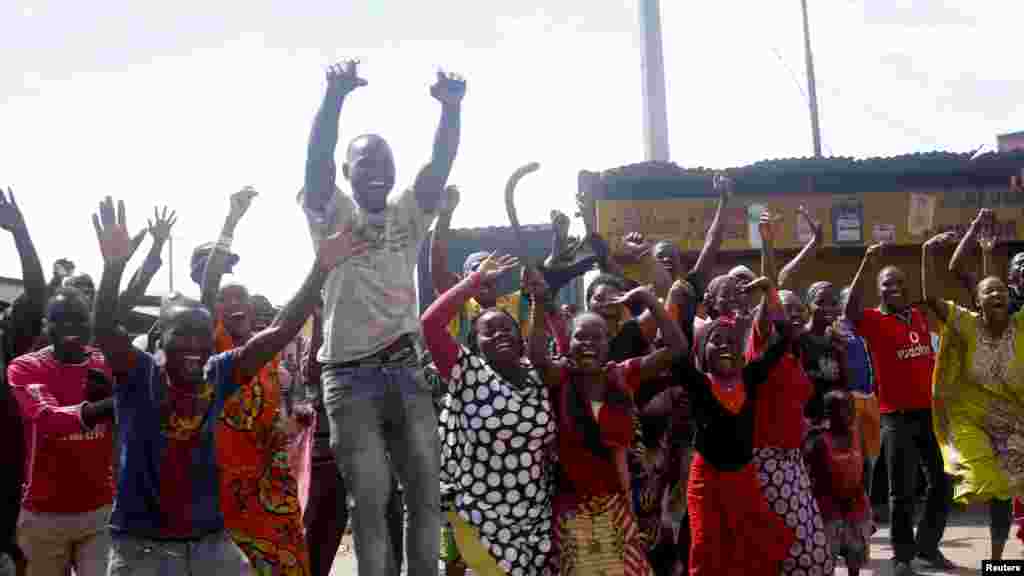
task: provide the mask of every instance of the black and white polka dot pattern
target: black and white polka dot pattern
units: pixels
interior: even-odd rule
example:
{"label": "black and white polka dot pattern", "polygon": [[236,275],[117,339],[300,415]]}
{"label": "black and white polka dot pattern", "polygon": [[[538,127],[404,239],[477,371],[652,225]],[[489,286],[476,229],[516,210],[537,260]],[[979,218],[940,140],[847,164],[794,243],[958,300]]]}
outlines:
{"label": "black and white polka dot pattern", "polygon": [[811,483],[799,450],[789,450],[777,448],[756,448],[754,452],[753,459],[763,494],[769,505],[778,516],[783,519],[787,527],[794,531],[796,537],[782,566],[782,575],[787,576],[825,576],[833,574],[834,562],[823,521],[816,501],[811,491]]}
{"label": "black and white polka dot pattern", "polygon": [[448,392],[442,402],[439,429],[442,441],[442,482],[455,487],[455,511],[479,531],[481,543],[509,576],[525,576],[545,573],[551,548],[552,517],[551,510],[553,454],[556,428],[547,390],[532,369],[524,387],[510,384],[490,368],[482,358],[462,348],[447,384]]}

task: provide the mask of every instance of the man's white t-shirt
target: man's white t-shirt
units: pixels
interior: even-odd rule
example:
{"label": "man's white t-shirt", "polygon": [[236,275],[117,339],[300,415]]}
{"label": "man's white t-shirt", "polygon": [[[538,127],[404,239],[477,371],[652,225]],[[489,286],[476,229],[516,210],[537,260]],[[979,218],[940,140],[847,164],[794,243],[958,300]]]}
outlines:
{"label": "man's white t-shirt", "polygon": [[[370,214],[363,211],[349,195],[337,188],[322,212],[313,212],[304,207],[315,249],[321,239],[339,231],[348,221],[353,223],[355,237],[370,244],[369,252],[352,258],[336,267],[327,278],[323,291],[324,309],[324,342],[317,356],[318,361],[325,364],[349,362],[372,355],[386,348],[404,335],[420,333],[420,323],[415,278],[418,253],[435,214],[421,210],[413,188],[389,195],[386,209],[382,213]],[[300,194],[300,204],[304,199],[304,194]]]}

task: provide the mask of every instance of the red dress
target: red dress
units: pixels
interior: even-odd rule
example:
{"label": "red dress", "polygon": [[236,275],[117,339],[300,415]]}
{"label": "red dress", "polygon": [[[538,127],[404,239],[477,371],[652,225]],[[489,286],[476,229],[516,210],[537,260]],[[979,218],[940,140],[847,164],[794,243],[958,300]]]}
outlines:
{"label": "red dress", "polygon": [[[833,569],[833,559],[827,544],[826,532],[811,489],[811,482],[804,464],[801,450],[805,430],[804,407],[813,394],[814,388],[799,360],[791,351],[787,350],[768,376],[756,398],[755,413],[753,463],[759,479],[763,496],[796,540],[783,564],[782,575],[801,574],[806,566],[814,567],[829,575]],[[746,352],[748,362],[756,357],[765,346],[770,334],[761,334],[755,324]]]}
{"label": "red dress", "polygon": [[596,418],[578,388],[579,384],[568,370],[563,370],[555,392],[558,422],[558,453],[561,481],[555,503],[556,528],[554,533],[562,574],[604,570],[629,576],[646,576],[649,572],[645,544],[631,509],[626,452],[633,440],[632,397],[641,384],[639,373],[641,359],[632,359],[622,363],[610,363],[606,369],[608,376],[608,395]]}

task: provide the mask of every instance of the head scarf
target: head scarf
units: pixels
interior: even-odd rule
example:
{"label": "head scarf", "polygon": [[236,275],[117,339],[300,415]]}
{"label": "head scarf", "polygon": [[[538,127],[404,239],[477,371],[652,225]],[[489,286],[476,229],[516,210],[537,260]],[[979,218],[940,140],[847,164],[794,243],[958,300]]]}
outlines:
{"label": "head scarf", "polygon": [[706,295],[704,299],[707,312],[709,315],[718,314],[714,307],[716,296],[727,282],[736,282],[736,278],[729,274],[715,276],[707,285],[706,290]]}
{"label": "head scarf", "polygon": [[[208,242],[197,247],[192,253],[190,265],[191,273],[191,279],[197,284],[201,285],[203,281],[207,262],[217,245],[217,242]],[[225,273],[230,274],[234,266],[239,262],[240,258],[237,254],[230,253],[225,266]]]}
{"label": "head scarf", "polygon": [[713,331],[720,327],[726,328],[731,330],[737,328],[737,324],[736,319],[730,316],[719,316],[700,325],[697,329],[695,335],[695,342],[694,355],[695,367],[700,371],[706,373],[710,373],[710,364],[707,358],[706,349],[707,341]]}
{"label": "head scarf", "polygon": [[729,270],[728,276],[733,276],[733,277],[741,275],[746,276],[753,278],[757,278],[757,275],[748,267],[744,265],[739,265]]}
{"label": "head scarf", "polygon": [[812,284],[807,290],[805,296],[805,304],[810,305],[821,291],[827,288],[832,288],[834,287],[832,283],[827,281],[819,281]]}
{"label": "head scarf", "polygon": [[[742,380],[742,374],[738,372],[730,377],[722,377],[711,372],[711,365],[707,355],[707,341],[715,329],[722,328],[733,330],[738,330],[737,321],[731,317],[719,317],[700,325],[697,329],[695,338],[696,342],[695,352],[693,356],[696,368],[706,375],[711,392],[722,407],[733,414],[739,414],[746,402],[746,390]],[[742,351],[738,349],[734,351],[737,355],[737,362],[741,357]]]}

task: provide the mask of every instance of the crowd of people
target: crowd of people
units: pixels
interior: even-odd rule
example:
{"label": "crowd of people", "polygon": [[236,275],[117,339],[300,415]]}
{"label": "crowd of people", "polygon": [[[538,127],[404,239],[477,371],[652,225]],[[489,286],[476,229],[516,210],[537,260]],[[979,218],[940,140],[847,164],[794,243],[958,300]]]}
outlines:
{"label": "crowd of people", "polygon": [[[442,71],[429,91],[442,107],[431,157],[410,187],[394,193],[395,163],[386,140],[370,133],[350,140],[339,178],[335,159],[340,113],[347,96],[367,84],[353,60],[329,68],[325,96],[314,121],[299,204],[307,217],[316,256],[295,295],[277,311],[245,286],[221,281],[239,262],[232,239],[257,195],[250,187],[233,194],[220,236],[192,252],[192,274],[201,298],[167,295],[152,330],[134,340],[124,326],[157,270],[177,215],[158,209],[143,232],[132,235],[124,202],[105,197],[92,218],[103,264],[98,285],[61,259],[48,283],[13,192],[0,193],[0,227],[12,234],[21,261],[24,290],[4,316],[0,520],[0,575],[60,576],[217,574],[328,575],[350,518],[360,575],[437,574],[442,561],[447,573],[495,576],[618,574],[626,576],[830,575],[839,561],[854,575],[867,564],[875,521],[868,495],[879,455],[886,458],[894,574],[915,574],[915,563],[951,568],[939,547],[952,503],[988,502],[991,513],[991,556],[1000,559],[1011,530],[1014,499],[1024,487],[1024,328],[1024,255],[1013,258],[1006,281],[991,271],[993,213],[981,210],[944,267],[969,288],[961,302],[938,300],[936,255],[957,236],[940,233],[923,244],[920,299],[907,294],[906,272],[884,262],[883,246],[870,246],[854,278],[793,286],[795,273],[820,247],[823,228],[805,210],[799,213],[813,233],[805,248],[779,270],[775,260],[776,218],[760,216],[761,270],[733,267],[720,252],[733,183],[717,177],[718,210],[694,262],[670,241],[652,242],[638,232],[605,240],[585,217],[586,237],[570,241],[566,216],[555,213],[551,258],[533,263],[526,254],[473,253],[457,275],[449,272],[447,238],[460,193],[447,182],[458,148],[465,80]],[[421,316],[414,277],[420,245],[429,238],[435,299]],[[556,303],[559,287],[593,269],[583,312]],[[145,261],[121,292],[123,272],[147,235],[153,242]],[[925,511],[913,526],[922,466],[928,486]],[[967,263],[978,246],[984,263],[980,281]],[[519,273],[519,289],[502,294],[502,275]],[[881,305],[862,305],[873,278]],[[529,164],[512,175],[506,198],[519,179],[537,167]],[[929,313],[940,337],[934,347]]]}

